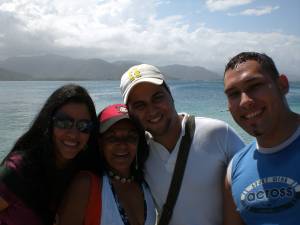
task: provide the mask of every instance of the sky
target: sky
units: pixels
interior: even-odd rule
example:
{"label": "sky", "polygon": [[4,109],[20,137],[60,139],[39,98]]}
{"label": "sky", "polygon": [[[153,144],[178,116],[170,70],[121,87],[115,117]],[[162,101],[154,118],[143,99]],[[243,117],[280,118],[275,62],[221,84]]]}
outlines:
{"label": "sky", "polygon": [[216,72],[222,73],[226,64],[230,58],[242,51],[253,51],[264,52],[273,58],[280,72],[300,76],[298,68],[300,64],[300,0],[294,0],[135,0],[0,0],[0,60],[16,56],[27,56],[53,54],[68,56],[74,58],[100,58],[110,62],[122,60],[131,60],[153,64],[157,66],[176,64],[195,66],[201,66]]}

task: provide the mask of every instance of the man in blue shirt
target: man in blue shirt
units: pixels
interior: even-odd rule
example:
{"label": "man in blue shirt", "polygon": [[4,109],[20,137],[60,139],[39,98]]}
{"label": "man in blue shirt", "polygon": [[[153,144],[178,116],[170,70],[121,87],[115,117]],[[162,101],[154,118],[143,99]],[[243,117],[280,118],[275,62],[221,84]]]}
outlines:
{"label": "man in blue shirt", "polygon": [[299,224],[300,218],[300,128],[300,116],[290,110],[285,97],[289,90],[288,78],[284,75],[279,74],[273,61],[268,55],[253,52],[242,52],[231,59],[225,68],[224,79],[224,89],[228,102],[228,107],[235,121],[248,133],[256,138],[254,142],[246,146],[234,156],[228,167],[225,182],[224,225],[240,225],[244,224],[259,225],[292,225]]}

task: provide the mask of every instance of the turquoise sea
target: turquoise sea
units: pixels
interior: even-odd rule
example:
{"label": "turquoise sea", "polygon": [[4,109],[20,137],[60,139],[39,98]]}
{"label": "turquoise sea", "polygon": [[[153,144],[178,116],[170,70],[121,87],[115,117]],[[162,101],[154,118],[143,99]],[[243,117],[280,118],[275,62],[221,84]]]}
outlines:
{"label": "turquoise sea", "polygon": [[[55,89],[64,84],[69,83],[68,81],[0,81],[0,160],[7,153],[20,135],[27,129],[38,112],[48,97]],[[211,117],[223,120],[229,123],[242,137],[247,144],[253,139],[239,128],[232,119],[227,109],[226,100],[223,91],[223,85],[222,81],[169,81],[168,83],[174,96],[176,107],[178,112],[185,112],[199,116]],[[109,104],[122,102],[119,87],[119,81],[77,81],[71,83],[76,83],[81,85],[88,89],[94,101],[98,112],[104,107]],[[291,108],[296,112],[300,113],[300,82],[292,82],[290,85],[290,91],[287,98]]]}

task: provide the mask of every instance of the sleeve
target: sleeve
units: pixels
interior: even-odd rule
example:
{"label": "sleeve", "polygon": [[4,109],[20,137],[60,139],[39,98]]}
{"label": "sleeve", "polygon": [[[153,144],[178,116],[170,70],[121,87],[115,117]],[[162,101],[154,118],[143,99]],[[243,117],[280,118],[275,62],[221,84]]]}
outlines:
{"label": "sleeve", "polygon": [[15,192],[19,189],[21,189],[23,185],[19,170],[20,170],[22,159],[23,158],[21,154],[15,153],[13,153],[8,156],[0,167],[0,195],[6,202],[11,203],[18,200],[15,194]]}
{"label": "sleeve", "polygon": [[226,160],[228,165],[230,161],[235,154],[245,146],[244,142],[243,141],[239,135],[235,132],[235,130],[228,125],[227,126],[227,132],[226,149]]}
{"label": "sleeve", "polygon": [[229,186],[231,187],[232,179],[232,159],[231,159],[228,165],[226,172],[226,178],[224,179],[226,179]]}

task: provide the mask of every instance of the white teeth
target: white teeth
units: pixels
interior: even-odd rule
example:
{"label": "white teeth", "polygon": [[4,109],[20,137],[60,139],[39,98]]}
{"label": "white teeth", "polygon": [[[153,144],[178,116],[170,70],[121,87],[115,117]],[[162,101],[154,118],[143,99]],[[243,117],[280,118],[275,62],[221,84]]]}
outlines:
{"label": "white teeth", "polygon": [[63,141],[64,145],[73,147],[77,145],[77,143],[76,142],[64,141],[64,143]]}
{"label": "white teeth", "polygon": [[114,155],[121,157],[126,156],[129,154],[127,153],[115,153]]}
{"label": "white teeth", "polygon": [[154,118],[148,121],[152,122],[150,123],[155,123],[159,121],[161,118],[161,116]]}
{"label": "white teeth", "polygon": [[258,115],[263,111],[261,110],[259,111],[257,111],[253,113],[251,113],[245,116],[245,118],[250,119]]}

